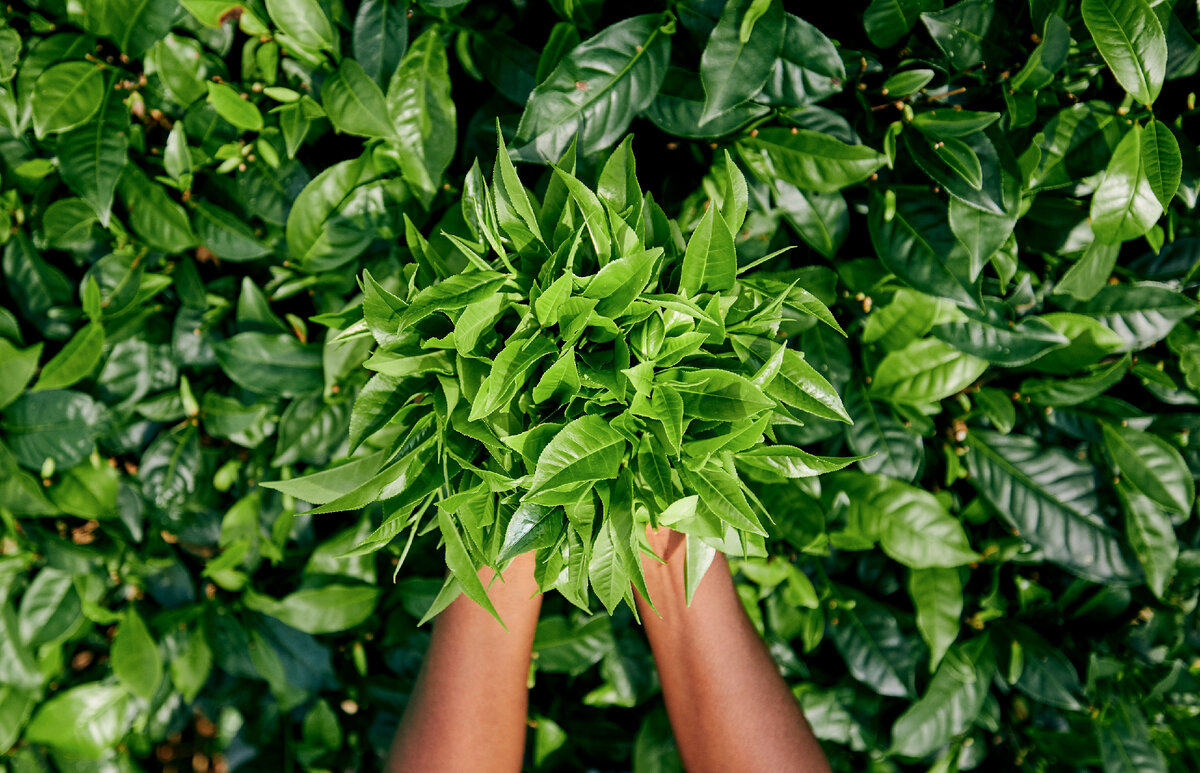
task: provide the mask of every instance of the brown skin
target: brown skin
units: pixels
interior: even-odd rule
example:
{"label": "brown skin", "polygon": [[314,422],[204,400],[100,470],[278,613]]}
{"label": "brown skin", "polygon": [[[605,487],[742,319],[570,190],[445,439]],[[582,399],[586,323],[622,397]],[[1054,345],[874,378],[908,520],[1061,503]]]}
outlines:
{"label": "brown skin", "polygon": [[[657,615],[639,594],[636,599],[658,668],[668,713],[684,765],[689,773],[777,771],[829,773],[830,767],[802,712],[758,634],[749,621],[734,588],[727,561],[719,552],[689,606],[685,605],[683,564],[686,538],[670,529],[646,530],[651,546],[666,564],[644,556],[647,589],[657,606]],[[533,573],[533,553],[518,556],[489,590],[489,596],[509,629],[507,633],[493,617],[464,596],[457,599],[435,619],[429,650],[391,748],[387,770],[391,773],[508,773],[521,770],[528,704],[527,677],[541,599]],[[492,578],[492,571],[486,568],[479,573],[486,587]]]}
{"label": "brown skin", "polygon": [[[435,618],[429,649],[391,748],[387,769],[388,773],[508,773],[521,770],[525,739],[528,697],[527,682],[533,640],[542,598],[533,575],[533,552],[518,556],[489,589],[489,596],[509,631],[468,597],[460,596]],[[485,587],[492,581],[493,571],[486,568],[479,573]]]}
{"label": "brown skin", "polygon": [[749,620],[734,587],[725,555],[718,553],[696,591],[690,607],[685,604],[684,581],[685,536],[667,528],[656,530],[646,527],[650,545],[667,563],[662,564],[649,557],[643,557],[647,589],[659,614],[638,594],[637,603],[658,669],[668,715],[685,768],[689,773],[793,771],[800,773],[829,773],[830,766],[798,703],[784,681],[766,647]]}

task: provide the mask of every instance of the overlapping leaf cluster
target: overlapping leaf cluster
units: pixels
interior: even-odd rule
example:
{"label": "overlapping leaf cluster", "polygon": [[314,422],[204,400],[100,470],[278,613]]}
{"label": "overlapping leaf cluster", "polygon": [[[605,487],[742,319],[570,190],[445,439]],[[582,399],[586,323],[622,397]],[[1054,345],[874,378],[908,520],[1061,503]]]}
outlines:
{"label": "overlapping leaf cluster", "polygon": [[462,589],[481,599],[473,568],[532,548],[548,595],[535,643],[528,768],[679,770],[646,643],[622,600],[638,580],[641,524],[651,519],[688,532],[692,586],[715,548],[732,554],[736,588],[838,770],[1196,770],[1200,520],[1193,518],[1200,394],[1196,305],[1198,250],[1197,7],[1182,0],[886,0],[829,8],[767,0],[688,0],[635,8],[594,0],[510,4],[445,0],[38,0],[11,4],[0,28],[0,731],[1,764],[19,771],[185,768],[373,769],[383,759],[429,637],[417,623]]}
{"label": "overlapping leaf cluster", "polygon": [[372,337],[377,347],[363,365],[375,373],[359,394],[350,417],[350,452],[368,444],[372,453],[300,478],[265,485],[320,505],[313,514],[360,508],[378,499],[388,516],[356,551],[376,550],[407,531],[410,545],[431,505],[444,541],[450,576],[425,617],[433,616],[463,591],[495,614],[477,574],[483,566],[503,567],[515,556],[536,549],[539,582],[588,612],[589,584],[610,614],[623,597],[633,610],[632,587],[646,593],[640,558],[645,523],[668,525],[688,535],[687,594],[689,599],[717,549],[732,555],[763,556],[770,515],[739,477],[739,466],[754,477],[777,480],[805,478],[844,467],[855,459],[815,456],[777,439],[806,416],[849,421],[836,390],[798,352],[778,342],[786,316],[818,320],[843,333],[827,308],[789,273],[760,271],[740,280],[733,236],[746,220],[747,183],[727,153],[720,192],[684,244],[680,229],[639,186],[628,140],[605,161],[595,193],[573,174],[574,147],[568,150],[536,211],[501,142],[489,187],[476,162],[466,176],[462,209],[472,240],[447,235],[459,253],[442,257],[409,222],[406,236],[414,257],[388,291],[366,271],[361,305],[328,319],[340,330],[337,343]]}

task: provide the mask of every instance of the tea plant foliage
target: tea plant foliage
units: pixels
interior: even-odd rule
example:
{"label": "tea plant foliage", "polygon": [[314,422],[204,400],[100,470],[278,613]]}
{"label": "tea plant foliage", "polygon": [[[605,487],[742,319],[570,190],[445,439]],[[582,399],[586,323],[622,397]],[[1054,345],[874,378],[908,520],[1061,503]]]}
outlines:
{"label": "tea plant foliage", "polygon": [[742,601],[838,770],[1192,771],[1200,764],[1196,606],[1200,587],[1192,431],[1200,427],[1200,337],[1196,324],[1199,21],[1196,5],[1182,0],[887,0],[830,9],[775,0],[693,0],[628,7],[596,0],[502,3],[410,0],[26,0],[9,6],[0,27],[0,733],[0,764],[17,771],[135,771],[184,762],[240,769],[380,769],[428,642],[428,620],[461,594],[489,606],[478,571],[532,550],[546,600],[534,647],[527,770],[680,770],[652,663],[633,608],[648,523],[687,534],[687,594],[692,595],[719,550],[728,556]]}

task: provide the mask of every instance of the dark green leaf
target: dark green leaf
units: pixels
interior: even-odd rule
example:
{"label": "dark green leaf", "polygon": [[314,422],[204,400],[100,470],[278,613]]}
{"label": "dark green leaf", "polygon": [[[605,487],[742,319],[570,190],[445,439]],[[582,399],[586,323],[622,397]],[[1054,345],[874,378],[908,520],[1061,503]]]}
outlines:
{"label": "dark green leaf", "polygon": [[907,587],[916,609],[916,624],[922,638],[930,649],[930,672],[935,671],[949,648],[959,635],[964,604],[963,585],[958,568],[928,568],[910,570]]}
{"label": "dark green leaf", "polygon": [[965,388],[975,381],[986,369],[987,363],[977,357],[960,351],[938,339],[923,339],[912,342],[903,349],[888,354],[878,365],[870,387],[872,397],[900,403],[922,404],[942,400]]}
{"label": "dark green leaf", "polygon": [[83,461],[91,452],[95,440],[106,431],[107,412],[105,406],[84,393],[67,390],[49,390],[25,393],[5,409],[0,418],[0,427],[5,431],[6,439],[18,461],[28,469],[39,470],[47,458],[53,459],[58,469],[65,469]]}
{"label": "dark green leaf", "polygon": [[243,261],[256,259],[270,254],[271,250],[256,237],[252,229],[231,213],[206,202],[198,202],[194,209],[194,225],[199,241],[214,254],[221,258],[232,261]]}
{"label": "dark green leaf", "polygon": [[1004,319],[1003,314],[996,307],[988,307],[988,313],[982,320],[970,317],[958,322],[949,322],[934,326],[931,330],[933,335],[961,351],[1004,367],[1014,367],[1027,364],[1048,352],[1066,346],[1070,340],[1038,317],[1026,317],[1015,323]]}
{"label": "dark green leaf", "polygon": [[795,15],[785,14],[783,45],[762,93],[770,103],[798,107],[819,101],[842,90],[842,83],[846,76],[845,67],[836,46],[815,26]]}
{"label": "dark green leaf", "polygon": [[61,641],[75,630],[81,618],[81,600],[74,588],[71,574],[46,566],[38,572],[26,590],[22,598],[17,620],[19,636],[22,641],[32,647]]}
{"label": "dark green leaf", "polygon": [[133,57],[139,57],[168,32],[177,8],[177,0],[108,0],[104,5],[94,8],[93,12],[103,9],[108,28],[104,34],[111,38],[121,51]]}
{"label": "dark green leaf", "polygon": [[892,752],[901,756],[919,758],[929,755],[969,728],[984,707],[995,668],[989,636],[983,635],[952,647],[937,670],[924,695],[898,718],[892,729]]}
{"label": "dark green leaf", "polygon": [[885,266],[915,289],[966,306],[979,306],[977,283],[970,278],[970,255],[958,243],[947,224],[946,208],[937,199],[923,195],[905,194],[897,197],[894,213],[889,217],[882,197],[872,197],[868,222],[872,243],[878,256]]}
{"label": "dark green leaf", "polygon": [[985,132],[978,132],[960,137],[949,137],[932,141],[919,135],[903,134],[905,146],[922,170],[935,182],[960,201],[994,215],[1011,216],[1019,201],[1019,185],[1002,160],[1001,151]]}
{"label": "dark green leaf", "polygon": [[1146,576],[1148,585],[1157,597],[1164,598],[1168,584],[1174,574],[1180,548],[1169,513],[1124,479],[1120,479],[1116,487],[1125,517],[1126,536]]}
{"label": "dark green leaf", "polygon": [[321,354],[319,348],[301,342],[291,335],[248,332],[239,334],[218,343],[215,347],[217,358],[226,374],[239,385],[255,393],[288,397],[320,390],[323,384],[321,368]]}
{"label": "dark green leaf", "polygon": [[802,190],[785,182],[775,180],[773,189],[776,204],[788,222],[808,245],[827,258],[833,258],[848,237],[850,224],[848,209],[844,197],[839,193],[825,194]]}
{"label": "dark green leaf", "polygon": [[1163,206],[1156,196],[1156,190],[1149,177],[1146,160],[1157,159],[1157,155],[1148,157],[1143,154],[1142,128],[1135,124],[1116,147],[1092,199],[1090,215],[1092,228],[1099,240],[1110,243],[1123,242],[1143,235],[1155,224],[1163,212]]}
{"label": "dark green leaf", "polygon": [[1130,582],[1137,577],[1136,567],[1131,566],[1115,533],[1098,518],[1094,469],[1058,447],[1043,447],[1034,439],[1018,434],[1002,435],[973,429],[967,436],[968,452],[966,461],[973,485],[1018,535],[1038,548],[1047,559],[1080,576],[1102,582]]}
{"label": "dark green leaf", "polygon": [[1107,364],[1099,364],[1090,369],[1087,375],[1071,379],[1033,378],[1024,380],[1020,386],[1020,394],[1037,405],[1053,408],[1078,405],[1102,394],[1120,381],[1128,371],[1131,359],[1127,357]]}
{"label": "dark green leaf", "polygon": [[1061,16],[1052,14],[1046,17],[1043,33],[1038,44],[1021,70],[1011,81],[1013,89],[1035,92],[1051,84],[1055,75],[1066,62],[1071,42],[1069,28]]}
{"label": "dark green leaf", "polygon": [[1014,641],[1020,647],[1022,667],[1015,684],[1018,690],[1040,702],[1070,711],[1082,711],[1086,705],[1082,687],[1076,670],[1061,648],[1054,646],[1033,630],[1023,625],[1016,625],[1009,628]]}
{"label": "dark green leaf", "polygon": [[676,136],[696,138],[718,137],[723,136],[768,113],[770,107],[752,102],[747,102],[734,107],[705,123],[700,120],[704,107],[704,93],[698,76],[694,73],[673,67],[668,69],[656,96],[645,110],[644,115],[665,132]]}
{"label": "dark green leaf", "polygon": [[38,137],[65,131],[84,124],[99,110],[104,99],[104,78],[102,72],[95,64],[81,61],[59,63],[45,70],[38,78],[31,103],[34,127]]}
{"label": "dark green leaf", "polygon": [[545,81],[531,94],[517,130],[515,156],[521,159],[552,163],[558,160],[573,140],[578,138],[579,154],[588,155],[614,142],[625,130],[634,116],[650,104],[663,81],[670,51],[670,39],[659,27],[661,19],[657,13],[630,18],[607,27],[572,50]]}
{"label": "dark green leaf", "polygon": [[93,321],[77,332],[71,339],[43,368],[31,391],[37,391],[51,389],[64,389],[91,375],[102,358],[105,338],[103,325]]}
{"label": "dark green leaf", "polygon": [[737,146],[741,156],[752,172],[764,181],[779,179],[803,189],[821,192],[833,192],[864,180],[884,165],[887,161],[883,155],[864,145],[851,145],[826,134],[804,129],[767,128],[758,131],[756,135],[742,139]]}
{"label": "dark green leaf", "polygon": [[56,153],[61,174],[67,185],[91,205],[102,225],[107,227],[117,184],[127,160],[129,112],[114,89],[105,89],[101,105],[93,119],[81,126],[59,135]]}
{"label": "dark green leaf", "polygon": [[124,613],[111,647],[112,668],[120,684],[132,693],[146,700],[152,699],[163,676],[163,665],[154,639],[136,610],[131,608]]}
{"label": "dark green leaf", "polygon": [[388,116],[387,104],[382,91],[378,85],[357,61],[347,58],[334,74],[324,81],[321,92],[323,106],[333,124],[339,131],[371,138],[396,138],[396,130]]}
{"label": "dark green leaf", "polygon": [[1101,55],[1122,87],[1136,100],[1148,105],[1153,103],[1162,87],[1167,61],[1167,48],[1163,29],[1149,4],[1143,0],[1083,0],[1081,7],[1084,23],[1091,34]]}
{"label": "dark green leaf", "polygon": [[1178,143],[1172,131],[1163,123],[1152,119],[1144,128],[1141,138],[1141,149],[1142,165],[1154,194],[1165,210],[1168,207],[1180,184],[1182,168],[1182,161]]}
{"label": "dark green leaf", "polygon": [[170,253],[179,253],[195,245],[197,240],[185,210],[171,198],[163,186],[151,180],[139,169],[132,165],[126,165],[119,180],[118,185],[122,200],[130,213],[130,224],[134,232],[151,248]]}
{"label": "dark green leaf", "polygon": [[1099,745],[1105,773],[1166,773],[1169,769],[1168,764],[1160,750],[1153,745],[1152,735],[1142,712],[1138,707],[1122,699],[1117,699],[1108,706],[1103,720],[1096,723],[1096,736]]}
{"label": "dark green leaf", "polygon": [[915,678],[916,664],[920,654],[915,637],[907,636],[902,632],[898,620],[889,608],[862,594],[846,589],[838,589],[836,597],[838,604],[831,612],[830,621],[832,638],[848,669],[854,677],[880,694],[894,697],[915,698]]}
{"label": "dark green leaf", "polygon": [[406,51],[408,40],[407,0],[364,0],[354,18],[353,43],[355,57],[366,73],[381,86],[386,86]]}
{"label": "dark green leaf", "polygon": [[295,591],[279,600],[249,590],[243,597],[247,607],[271,616],[297,629],[311,634],[330,633],[341,631],[357,626],[373,614],[382,591],[378,588],[366,586],[332,584],[321,587]]}
{"label": "dark green leaf", "polygon": [[1189,470],[1178,450],[1156,435],[1130,427],[1112,426],[1105,424],[1103,428],[1105,447],[1120,473],[1138,490],[1160,506],[1185,516],[1190,513],[1195,494],[1195,483]]}
{"label": "dark green leaf", "polygon": [[978,65],[983,59],[984,36],[988,29],[994,13],[994,0],[961,0],[945,10],[921,13],[921,19],[935,43],[946,55],[955,69],[964,70]]}
{"label": "dark green leaf", "polygon": [[525,552],[554,545],[562,534],[565,522],[562,512],[558,509],[524,502],[516,511],[509,522],[496,560],[497,564],[503,564]]}
{"label": "dark green leaf", "polygon": [[1104,286],[1088,303],[1076,306],[1073,311],[1094,317],[1126,341],[1122,351],[1139,351],[1161,341],[1179,321],[1196,313],[1198,305],[1180,293],[1156,283],[1136,283]]}
{"label": "dark green leaf", "polygon": [[854,424],[845,428],[847,442],[852,452],[866,456],[859,463],[859,468],[868,473],[881,473],[906,482],[914,480],[920,467],[923,455],[922,440],[919,436],[905,429],[904,425],[885,410],[883,405],[872,402],[865,387],[853,384],[846,392],[846,409]]}
{"label": "dark green leaf", "polygon": [[334,30],[319,0],[266,0],[266,7],[271,19],[287,37],[302,49],[314,53],[334,46]]}
{"label": "dark green leaf", "polygon": [[902,40],[923,12],[940,9],[943,5],[943,0],[872,0],[866,9],[863,20],[867,35],[872,44],[881,48],[890,48]]}
{"label": "dark green leaf", "polygon": [[[784,40],[785,26],[782,4],[777,0],[765,4],[765,12],[752,0],[735,0],[726,4],[719,20],[708,40],[700,61],[700,74],[706,97],[701,123],[705,123],[731,108],[749,99],[762,89],[780,52]],[[757,9],[761,16],[754,22],[748,36],[743,34],[750,11]]]}
{"label": "dark green leaf", "polygon": [[314,178],[297,196],[288,216],[286,234],[289,255],[314,270],[335,268],[354,258],[365,249],[373,237],[372,233],[343,215],[341,210],[356,188],[369,173],[366,155],[356,159],[333,164]]}
{"label": "dark green leaf", "polygon": [[145,497],[161,510],[174,510],[187,501],[196,493],[200,468],[200,453],[196,430],[188,427],[178,431],[159,435],[141,457],[138,473]]}

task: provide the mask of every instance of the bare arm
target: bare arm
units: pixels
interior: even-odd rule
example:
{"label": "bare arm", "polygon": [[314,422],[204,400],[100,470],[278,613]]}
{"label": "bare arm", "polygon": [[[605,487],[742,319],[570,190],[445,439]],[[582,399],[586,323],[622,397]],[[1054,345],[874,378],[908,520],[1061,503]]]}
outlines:
{"label": "bare arm", "polygon": [[[430,646],[390,751],[387,771],[394,773],[437,771],[441,773],[512,773],[521,770],[525,737],[528,696],[527,681],[533,639],[542,600],[533,573],[533,553],[518,556],[489,589],[489,596],[507,626],[507,633],[490,614],[462,595],[435,618]],[[487,587],[493,572],[486,568],[479,575]]]}
{"label": "bare arm", "polygon": [[748,619],[735,590],[726,558],[718,553],[688,608],[684,596],[685,537],[666,528],[655,531],[647,529],[652,548],[668,562],[664,565],[644,557],[647,588],[661,616],[656,615],[638,594],[637,603],[659,672],[667,710],[685,768],[691,773],[714,771],[795,771],[799,773],[828,773],[830,767],[797,702],[778,671],[766,647]]}

